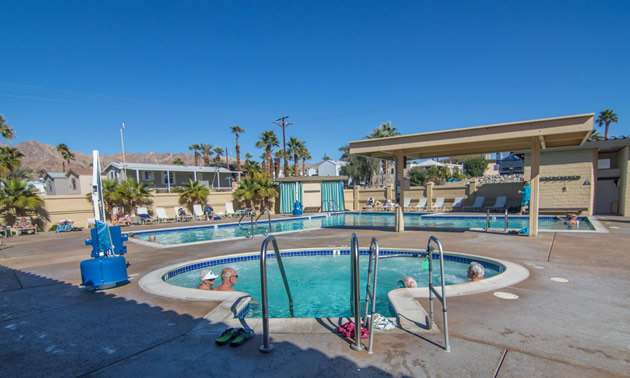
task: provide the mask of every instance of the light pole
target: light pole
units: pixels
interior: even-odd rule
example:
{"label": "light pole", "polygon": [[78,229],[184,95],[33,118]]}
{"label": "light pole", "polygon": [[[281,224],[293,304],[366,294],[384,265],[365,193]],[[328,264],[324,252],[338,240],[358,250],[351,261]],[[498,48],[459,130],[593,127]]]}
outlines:
{"label": "light pole", "polygon": [[279,125],[283,130],[283,146],[284,168],[284,177],[287,177],[288,165],[286,150],[286,142],[285,131],[286,127],[293,124],[293,123],[289,122],[285,122],[285,119],[289,118],[288,117],[288,116],[283,116],[278,119],[274,122],[272,123]]}
{"label": "light pole", "polygon": [[125,182],[127,179],[126,166],[126,162],[125,155],[124,146],[123,129],[125,129],[125,125],[123,121],[121,128],[120,127],[121,142],[123,158],[123,166],[124,176]]}

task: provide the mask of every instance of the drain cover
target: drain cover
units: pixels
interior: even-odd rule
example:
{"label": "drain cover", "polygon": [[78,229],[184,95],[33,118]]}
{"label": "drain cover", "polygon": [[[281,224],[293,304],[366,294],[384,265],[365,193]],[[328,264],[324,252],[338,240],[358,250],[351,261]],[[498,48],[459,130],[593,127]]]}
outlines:
{"label": "drain cover", "polygon": [[513,293],[501,292],[494,292],[494,296],[495,296],[502,299],[509,299],[511,300],[520,298],[517,296],[519,295],[511,294]]}
{"label": "drain cover", "polygon": [[564,278],[556,277],[551,277],[553,278],[549,278],[553,281],[557,282],[566,283],[570,281]]}

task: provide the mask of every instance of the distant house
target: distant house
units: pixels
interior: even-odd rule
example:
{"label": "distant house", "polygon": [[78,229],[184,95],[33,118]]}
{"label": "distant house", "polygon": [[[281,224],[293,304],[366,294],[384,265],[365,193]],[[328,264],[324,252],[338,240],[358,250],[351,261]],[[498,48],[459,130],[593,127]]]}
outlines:
{"label": "distant house", "polygon": [[525,163],[523,159],[517,154],[511,153],[510,155],[499,161],[496,162],[499,167],[499,175],[510,174],[524,174],[524,167]]}
{"label": "distant house", "polygon": [[70,194],[67,182],[67,176],[62,172],[48,172],[44,178],[44,184],[47,195],[65,195]]}
{"label": "distant house", "polygon": [[44,179],[40,179],[36,180],[28,181],[26,187],[28,189],[33,189],[38,192],[43,196],[47,195],[46,194]]}
{"label": "distant house", "polygon": [[341,168],[347,164],[347,162],[341,161],[331,160],[327,160],[323,162],[318,166],[318,176],[341,176]]}
{"label": "distant house", "polygon": [[163,190],[170,193],[173,187],[180,187],[190,180],[197,181],[216,190],[232,191],[232,181],[239,179],[240,171],[233,171],[220,167],[191,166],[183,165],[170,165],[135,163],[118,163],[112,162],[103,170],[103,174],[108,179],[124,179],[125,175],[129,178],[134,178],[137,182],[148,183],[149,187],[158,191]]}

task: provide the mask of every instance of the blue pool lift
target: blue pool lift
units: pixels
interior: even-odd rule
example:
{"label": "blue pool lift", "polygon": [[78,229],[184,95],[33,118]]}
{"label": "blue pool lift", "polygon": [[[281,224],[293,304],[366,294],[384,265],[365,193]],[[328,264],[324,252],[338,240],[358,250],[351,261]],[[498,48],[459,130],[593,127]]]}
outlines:
{"label": "blue pool lift", "polygon": [[118,226],[107,227],[105,220],[100,173],[100,163],[98,150],[93,150],[93,174],[92,197],[94,208],[96,228],[91,229],[91,239],[85,241],[85,245],[92,246],[91,259],[82,261],[80,265],[82,280],[82,286],[92,290],[112,288],[120,283],[127,282],[129,278],[127,274],[127,264],[125,259],[122,255],[127,252],[127,248],[123,245],[123,241],[128,241],[128,236],[122,234]]}

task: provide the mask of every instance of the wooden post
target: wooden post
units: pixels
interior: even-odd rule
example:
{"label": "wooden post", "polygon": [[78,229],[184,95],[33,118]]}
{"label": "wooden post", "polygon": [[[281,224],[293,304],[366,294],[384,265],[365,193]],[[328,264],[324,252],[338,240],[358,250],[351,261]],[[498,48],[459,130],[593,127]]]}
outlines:
{"label": "wooden post", "polygon": [[[398,206],[396,210],[396,232],[404,232],[404,167],[404,156],[401,152],[396,154],[396,158],[395,162],[396,166],[395,173],[396,186],[400,191]],[[396,193],[392,193],[394,194],[394,201],[396,197]]]}
{"label": "wooden post", "polygon": [[356,184],[353,188],[353,210],[355,211],[359,211],[360,207],[359,199],[360,191],[360,186],[356,186]]}

